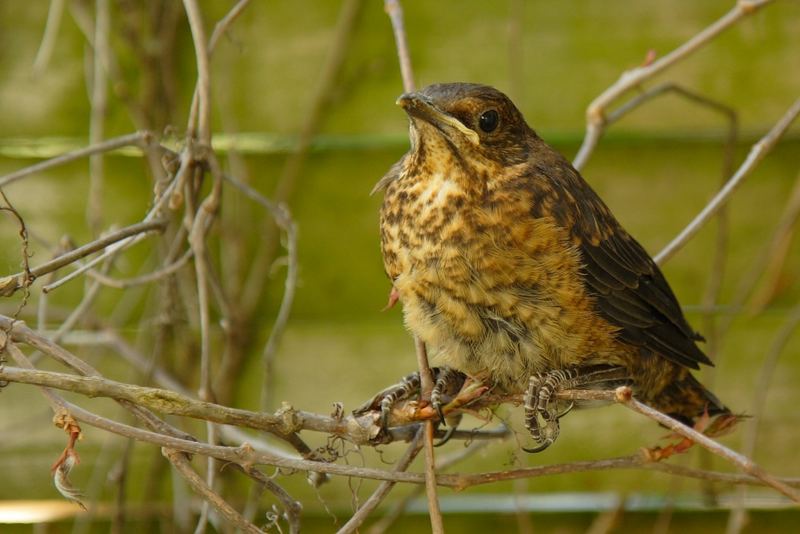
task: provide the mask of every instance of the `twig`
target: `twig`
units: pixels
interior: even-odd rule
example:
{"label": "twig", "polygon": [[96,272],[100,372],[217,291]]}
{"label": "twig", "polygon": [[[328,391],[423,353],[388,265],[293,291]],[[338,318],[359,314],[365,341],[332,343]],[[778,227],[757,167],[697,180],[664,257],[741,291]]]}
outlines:
{"label": "twig", "polygon": [[624,72],[619,80],[593,100],[587,109],[587,130],[582,144],[573,162],[574,167],[581,170],[587,161],[604,131],[606,109],[617,99],[632,88],[636,87],[699,49],[725,30],[743,18],[756,12],[762,7],[768,4],[773,0],[738,0],[732,9],[722,17],[707,27],[670,53],[646,65]]}
{"label": "twig", "polygon": [[750,292],[762,272],[766,279],[760,291],[754,293],[747,308],[755,312],[763,310],[774,297],[779,287],[782,271],[787,259],[791,244],[794,231],[800,217],[800,174],[798,174],[792,191],[786,203],[780,219],[764,252],[761,268],[751,272],[750,279],[744,279],[743,283],[747,288],[746,294]]}
{"label": "twig", "polygon": [[300,514],[302,510],[302,506],[300,502],[294,500],[288,492],[274,481],[259,470],[252,467],[248,467],[237,464],[232,464],[253,479],[264,488],[270,491],[280,501],[284,508],[284,515],[290,527],[290,533],[295,534],[300,532]]}
{"label": "twig", "polygon": [[16,291],[32,283],[34,279],[57,270],[87,256],[118,242],[139,234],[144,234],[155,231],[163,232],[169,222],[165,220],[152,220],[134,224],[116,231],[80,247],[59,256],[45,263],[30,269],[30,280],[24,271],[0,279],[0,296],[10,296]]}
{"label": "twig", "polygon": [[261,409],[266,410],[271,407],[270,396],[272,392],[272,369],[275,356],[287,324],[294,299],[298,276],[297,228],[287,207],[283,204],[278,204],[269,199],[245,183],[225,173],[223,178],[249,198],[262,206],[271,214],[276,225],[284,231],[286,236],[287,264],[287,271],[284,286],[284,291],[280,306],[270,334],[262,352],[262,358],[263,372],[261,398]]}
{"label": "twig", "polygon": [[[444,533],[443,521],[439,505],[437,487],[433,438],[434,434],[434,423],[431,418],[424,422],[424,435],[426,490],[431,527],[434,534],[440,534]],[[424,401],[430,401],[433,384],[433,377],[428,362],[427,351],[424,342],[415,336],[415,346],[420,379],[420,398]]]}
{"label": "twig", "polygon": [[[378,469],[344,465],[278,456],[257,451],[246,443],[238,447],[229,447],[188,440],[130,426],[98,415],[65,401],[65,407],[75,418],[88,424],[115,434],[193,454],[210,455],[222,461],[248,465],[270,465],[281,468],[378,480],[384,480],[425,485],[424,473],[395,472]],[[441,474],[436,478],[439,485],[460,490],[471,486],[507,480],[599,470],[640,468],[661,471],[677,475],[736,484],[764,485],[764,482],[753,476],[747,475],[696,470],[661,462],[657,463],[650,462],[641,455],[627,457],[549,465],[510,471],[472,474]],[[800,479],[784,479],[780,482],[800,487]]]}
{"label": "twig", "polygon": [[[76,278],[93,267],[101,262],[114,256],[119,252],[137,243],[143,239],[146,235],[140,233],[121,240],[108,246],[103,253],[82,265],[74,271],[58,280],[43,287],[42,291],[46,292],[51,291]],[[155,201],[153,206],[148,212],[140,224],[149,222],[155,220],[160,216],[165,205],[171,197],[172,193],[180,182],[176,175],[176,179],[170,182],[162,191]]]}
{"label": "twig", "polygon": [[631,388],[627,386],[621,386],[615,392],[615,397],[617,401],[636,412],[646,416],[656,421],[713,453],[731,462],[745,472],[759,479],[796,502],[800,503],[800,493],[769,474],[747,457],[726,447],[705,435],[640,402],[633,398]]}
{"label": "twig", "polygon": [[[390,511],[389,511],[369,528],[368,534],[381,534],[387,531],[390,527],[400,516],[408,506],[411,501],[419,497],[425,490],[425,486],[417,486],[401,500],[395,503]],[[446,456],[439,456],[436,463],[436,467],[437,473],[445,470],[475,453],[488,445],[489,441],[474,441],[466,447],[456,451]]]}
{"label": "twig", "polygon": [[385,0],[384,4],[384,8],[390,19],[394,34],[400,67],[404,90],[406,92],[411,92],[415,90],[415,85],[404,25],[403,11],[399,0]]}
{"label": "twig", "polygon": [[210,503],[222,517],[226,519],[230,524],[246,532],[259,534],[263,531],[248,521],[240,514],[218,494],[212,490],[192,468],[184,453],[166,448],[162,448],[162,453],[172,464],[192,489],[202,497],[204,502]]}
{"label": "twig", "polygon": [[[367,500],[347,522],[338,530],[338,534],[348,534],[356,531],[365,520],[372,513],[388,494],[394,486],[396,482],[388,481],[383,481]],[[420,429],[412,440],[403,456],[396,463],[394,469],[397,472],[406,470],[417,455],[421,449],[422,429]]]}
{"label": "twig", "polygon": [[[744,431],[743,438],[742,453],[748,457],[754,457],[757,444],[758,433],[764,413],[769,386],[771,382],[780,357],[795,331],[800,325],[800,306],[796,306],[776,336],[764,360],[754,387],[754,397],[751,405],[752,417]],[[744,525],[746,491],[742,487],[739,491],[739,505],[731,511],[728,522],[727,533],[737,533],[741,531]]]}
{"label": "twig", "polygon": [[[92,74],[91,87],[89,137],[90,144],[100,143],[104,137],[104,127],[107,110],[108,92],[108,85],[106,73],[109,55],[110,11],[108,0],[96,0]],[[90,227],[96,234],[102,226],[102,197],[104,177],[104,165],[103,152],[89,156],[89,189],[86,207],[86,217]]]}
{"label": "twig", "polygon": [[107,152],[127,146],[135,146],[144,149],[152,142],[152,133],[145,131],[135,133],[109,139],[106,141],[64,154],[0,177],[0,189],[18,180],[28,176],[96,154]]}
{"label": "twig", "polygon": [[666,246],[654,258],[657,263],[665,262],[693,237],[717,212],[727,201],[736,189],[773,147],[800,113],[800,97],[787,111],[768,133],[752,147],[746,159],[724,186],[706,205],[700,213]]}
{"label": "twig", "polygon": [[[39,335],[20,322],[15,322],[4,316],[0,316],[0,330],[9,333],[12,341],[24,343],[48,355],[54,359],[70,368],[77,370],[81,375],[103,378],[97,370],[50,340]],[[154,416],[150,411],[126,400],[120,399],[114,399],[149,427],[169,435],[189,439],[194,439],[192,436],[175,428]]]}
{"label": "twig", "polygon": [[216,24],[208,43],[208,54],[211,55],[217,46],[219,40],[227,31],[231,25],[241,14],[248,5],[251,0],[239,0],[229,12]]}
{"label": "twig", "polygon": [[99,281],[102,285],[118,289],[124,289],[140,285],[148,284],[160,281],[169,276],[177,272],[186,265],[193,256],[193,250],[187,249],[181,257],[174,261],[170,262],[156,270],[139,276],[123,279],[113,278],[95,271],[88,271],[88,276],[95,280]]}
{"label": "twig", "polygon": [[46,68],[50,60],[55,46],[61,21],[63,17],[63,11],[65,0],[51,0],[44,32],[40,45],[33,63],[32,70],[37,75],[42,73]]}
{"label": "twig", "polygon": [[211,143],[210,118],[211,95],[210,82],[210,68],[209,55],[203,22],[196,0],[183,0],[184,6],[188,18],[194,44],[198,78],[197,82],[198,92],[198,105],[197,116],[194,115],[194,110],[192,110],[187,128],[189,137],[193,138],[196,134],[200,142],[209,147]]}

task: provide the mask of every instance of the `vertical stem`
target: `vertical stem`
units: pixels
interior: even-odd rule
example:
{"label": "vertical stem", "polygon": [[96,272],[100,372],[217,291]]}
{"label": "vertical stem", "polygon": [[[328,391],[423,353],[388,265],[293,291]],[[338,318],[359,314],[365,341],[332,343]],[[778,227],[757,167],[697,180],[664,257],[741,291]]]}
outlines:
{"label": "vertical stem", "polygon": [[399,0],[385,0],[384,7],[386,12],[390,18],[392,25],[395,38],[403,83],[404,91],[411,92],[415,90],[415,86],[409,51],[405,31],[403,13]]}
{"label": "vertical stem", "polygon": [[[424,446],[425,452],[425,483],[432,533],[437,534],[444,534],[443,521],[439,505],[435,469],[435,459],[433,442],[435,429],[433,420],[427,420],[425,424]],[[433,379],[431,370],[429,366],[426,347],[422,340],[415,338],[415,345],[421,385],[420,400],[429,400],[433,386]]]}
{"label": "vertical stem", "polygon": [[[108,0],[96,0],[91,102],[91,110],[89,130],[90,144],[96,144],[102,141],[104,137],[104,128],[107,106],[108,86],[106,72],[107,57],[109,56],[109,35],[110,17]],[[102,223],[102,198],[104,175],[104,158],[103,153],[98,153],[91,156],[89,161],[90,171],[89,191],[87,205],[87,221],[94,234],[99,233]]]}

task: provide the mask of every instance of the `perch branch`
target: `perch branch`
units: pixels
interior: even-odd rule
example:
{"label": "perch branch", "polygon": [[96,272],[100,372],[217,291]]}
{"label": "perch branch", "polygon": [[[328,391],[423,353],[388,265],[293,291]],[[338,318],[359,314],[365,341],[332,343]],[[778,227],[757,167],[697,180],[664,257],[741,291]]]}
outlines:
{"label": "perch branch", "polygon": [[634,411],[650,418],[715,454],[729,461],[746,473],[759,479],[766,484],[774,488],[796,502],[800,504],[800,493],[766,472],[749,458],[724,446],[700,432],[687,426],[660,412],[634,399],[630,387],[622,386],[615,391],[615,400]]}

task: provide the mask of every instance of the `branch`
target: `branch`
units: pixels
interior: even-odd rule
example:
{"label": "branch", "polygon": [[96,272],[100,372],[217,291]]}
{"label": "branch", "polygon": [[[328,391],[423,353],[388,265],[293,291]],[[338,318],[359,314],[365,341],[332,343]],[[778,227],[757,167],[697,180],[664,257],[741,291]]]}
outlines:
{"label": "branch", "polygon": [[25,271],[0,279],[0,295],[5,297],[13,295],[16,291],[29,285],[37,278],[46,274],[53,272],[74,262],[118,242],[139,234],[144,234],[155,231],[163,232],[168,224],[167,220],[154,220],[139,223],[123,228],[57,257],[45,263],[30,269],[30,278]]}
{"label": "branch", "polygon": [[210,503],[228,522],[245,532],[259,534],[264,532],[253,524],[248,521],[240,514],[218,494],[212,490],[192,468],[184,453],[166,448],[162,448],[162,453],[176,469],[180,475],[184,478],[193,490],[201,496],[204,502]]}
{"label": "branch", "polygon": [[[349,534],[356,531],[366,519],[377,507],[388,494],[396,483],[392,481],[383,481],[370,497],[345,524],[338,530],[337,534]],[[408,468],[421,449],[422,431],[418,431],[404,454],[397,462],[394,469],[395,472],[403,472]]]}
{"label": "branch", "polygon": [[622,386],[615,391],[615,400],[634,411],[650,418],[715,454],[729,461],[745,472],[759,479],[800,504],[800,493],[766,472],[749,458],[726,447],[705,435],[642,403],[633,398],[631,389],[627,386]]}
{"label": "branch", "polygon": [[695,52],[725,30],[743,18],[753,14],[774,0],[738,0],[735,5],[729,12],[680,46],[668,54],[646,65],[624,72],[618,81],[594,99],[587,109],[587,128],[584,140],[573,162],[574,167],[579,170],[583,168],[603,133],[606,126],[605,120],[606,110],[611,104],[623,94]]}
{"label": "branch", "polygon": [[203,22],[196,0],[184,0],[184,7],[188,18],[194,45],[198,77],[197,81],[198,105],[197,117],[194,113],[194,108],[191,113],[188,128],[190,139],[196,134],[201,143],[207,146],[211,146],[210,115],[210,108],[211,104],[210,95],[210,68],[209,55]]}
{"label": "branch", "polygon": [[405,92],[411,92],[415,90],[415,85],[404,25],[403,10],[399,0],[385,0],[384,4],[384,8],[390,19],[395,39],[399,62]]}
{"label": "branch", "polygon": [[753,170],[756,166],[776,144],[800,113],[800,97],[794,103],[766,135],[753,145],[746,159],[724,186],[693,220],[654,258],[657,263],[662,263],[667,260],[693,237],[717,212],[727,201],[736,189]]}
{"label": "branch", "polygon": [[128,146],[135,146],[144,150],[152,141],[152,133],[145,131],[138,132],[118,137],[58,156],[0,177],[0,188],[4,187],[18,180],[28,176],[96,154],[107,152]]}

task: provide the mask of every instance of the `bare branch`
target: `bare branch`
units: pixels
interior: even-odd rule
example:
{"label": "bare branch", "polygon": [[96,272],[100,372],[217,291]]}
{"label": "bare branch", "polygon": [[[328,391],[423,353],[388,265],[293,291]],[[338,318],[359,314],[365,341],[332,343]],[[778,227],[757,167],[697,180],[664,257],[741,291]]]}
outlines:
{"label": "bare branch", "polygon": [[30,269],[30,279],[25,271],[0,279],[0,296],[9,296],[18,290],[29,285],[37,278],[73,263],[82,258],[105,248],[113,244],[139,234],[144,234],[155,231],[162,232],[166,227],[168,222],[164,220],[154,220],[134,224],[114,232],[57,257],[43,264]]}
{"label": "bare branch", "polygon": [[[108,0],[96,0],[92,74],[91,85],[89,137],[90,144],[96,144],[101,142],[105,135],[105,122],[107,111],[108,95],[107,68],[110,55],[110,9]],[[89,190],[86,207],[87,222],[94,232],[98,232],[102,224],[102,193],[104,178],[104,164],[103,153],[97,153],[89,157]]]}
{"label": "bare branch", "polygon": [[752,147],[746,159],[724,186],[693,220],[660,252],[654,258],[656,262],[663,263],[673,255],[699,231],[717,212],[727,201],[736,189],[750,173],[754,170],[756,166],[777,143],[792,123],[800,113],[800,97],[794,103],[768,133]]}
{"label": "bare branch", "polygon": [[406,92],[411,92],[415,90],[415,85],[404,25],[403,11],[400,0],[385,0],[384,5],[384,9],[390,18],[395,38],[404,90]]}
{"label": "bare branch", "polygon": [[40,45],[34,60],[32,69],[35,74],[40,74],[45,70],[48,65],[54,49],[63,15],[63,11],[65,0],[51,0],[44,32]]}
{"label": "bare branch", "polygon": [[4,187],[18,180],[28,176],[96,154],[112,151],[127,146],[135,146],[144,149],[152,142],[152,133],[145,131],[139,132],[109,139],[106,141],[64,154],[0,177],[0,188]]}
{"label": "bare branch", "polygon": [[191,488],[203,498],[204,502],[210,503],[229,523],[245,532],[258,534],[265,532],[248,521],[240,514],[218,494],[212,490],[192,468],[184,453],[166,448],[162,448],[163,454],[189,484]]}
{"label": "bare branch", "polygon": [[208,54],[211,55],[215,49],[220,38],[226,33],[229,28],[249,4],[251,0],[239,0],[229,12],[216,24],[208,43]]}
{"label": "bare branch", "polygon": [[198,89],[198,116],[194,116],[194,108],[191,113],[187,129],[190,137],[197,136],[201,143],[207,146],[211,145],[210,116],[211,96],[210,81],[210,68],[209,55],[203,22],[196,0],[184,0],[184,5],[191,30],[195,52],[198,75],[197,85]]}
{"label": "bare branch", "polygon": [[606,126],[605,121],[606,109],[623,94],[673,65],[696,51],[709,42],[722,32],[743,18],[753,14],[773,0],[738,0],[729,12],[668,54],[648,64],[623,72],[619,80],[593,100],[587,109],[587,130],[582,144],[573,162],[576,169],[582,169],[594,149]]}
{"label": "bare branch", "polygon": [[[359,527],[383,500],[388,494],[394,486],[396,482],[388,481],[383,481],[369,498],[345,524],[339,529],[337,534],[348,534],[356,531]],[[412,440],[403,456],[396,462],[394,470],[398,472],[406,471],[421,449],[422,428]]]}
{"label": "bare branch", "polygon": [[800,493],[784,483],[767,473],[749,458],[726,447],[705,435],[640,402],[633,398],[630,387],[622,386],[615,391],[616,401],[631,409],[656,421],[713,453],[731,462],[745,472],[761,480],[766,484],[774,488],[796,502],[800,503]]}

